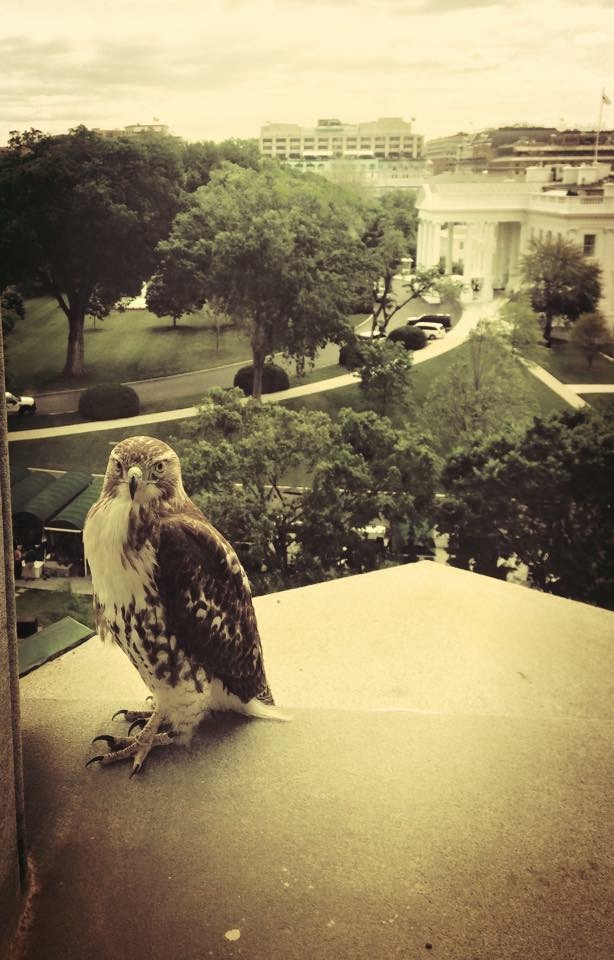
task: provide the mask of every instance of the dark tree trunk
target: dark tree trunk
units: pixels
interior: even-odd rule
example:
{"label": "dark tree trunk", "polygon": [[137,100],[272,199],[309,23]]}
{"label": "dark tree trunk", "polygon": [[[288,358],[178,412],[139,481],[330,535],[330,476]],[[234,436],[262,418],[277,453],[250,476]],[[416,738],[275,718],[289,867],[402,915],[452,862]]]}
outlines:
{"label": "dark tree trunk", "polygon": [[64,375],[70,377],[82,376],[85,372],[84,359],[84,313],[75,311],[71,311],[68,317],[69,327],[69,333],[67,347],[66,363],[64,370]]}
{"label": "dark tree trunk", "polygon": [[548,347],[552,347],[552,329],[553,317],[546,313],[545,320],[544,331],[543,333],[545,342]]}
{"label": "dark tree trunk", "polygon": [[254,400],[260,402],[262,396],[263,370],[267,352],[265,346],[265,338],[263,328],[257,321],[254,321],[250,337],[251,343],[253,362],[253,375],[252,398]]}
{"label": "dark tree trunk", "polygon": [[265,352],[261,349],[253,348],[253,376],[252,399],[260,402],[262,396],[263,374],[263,370],[265,359]]}

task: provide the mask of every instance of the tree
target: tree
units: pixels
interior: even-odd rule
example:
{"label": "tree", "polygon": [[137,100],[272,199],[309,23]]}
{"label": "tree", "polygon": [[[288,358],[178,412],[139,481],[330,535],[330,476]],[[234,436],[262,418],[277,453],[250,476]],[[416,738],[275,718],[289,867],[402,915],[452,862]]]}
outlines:
{"label": "tree", "polygon": [[185,188],[188,192],[192,193],[209,182],[212,170],[219,166],[224,162],[229,162],[246,168],[259,169],[260,163],[260,154],[257,140],[247,139],[228,139],[218,143],[211,141],[203,141],[184,144],[182,157],[185,173]]}
{"label": "tree", "polygon": [[0,310],[2,317],[2,330],[5,335],[13,329],[18,321],[25,319],[25,305],[22,297],[16,287],[12,286],[8,286],[3,291],[1,295]]}
{"label": "tree", "polygon": [[159,244],[159,266],[155,283],[168,291],[170,300],[176,292],[178,310],[189,304],[200,306],[207,301],[220,305],[224,312],[249,334],[255,372],[253,397],[260,400],[265,358],[279,351],[296,360],[298,369],[329,341],[338,342],[350,335],[346,315],[355,296],[355,286],[361,251],[359,242],[349,225],[346,211],[331,185],[318,176],[306,175],[272,163],[257,171],[226,164],[212,171],[210,182],[194,194],[188,210],[178,215],[169,240]]}
{"label": "tree", "polygon": [[35,131],[11,136],[8,152],[0,160],[0,262],[5,283],[39,276],[68,318],[68,337],[65,375],[76,376],[84,374],[84,320],[88,311],[103,317],[121,296],[136,296],[154,267],[154,250],[159,240],[166,235],[181,202],[182,169],[175,142],[168,137],[104,138],[82,126],[65,135],[47,136]]}
{"label": "tree", "polygon": [[480,572],[502,575],[498,560],[514,558],[527,566],[531,583],[541,590],[614,609],[614,508],[611,494],[614,487],[614,433],[611,419],[583,410],[554,415],[546,419],[537,419],[521,438],[508,437],[473,446],[468,452],[451,457],[441,477],[447,496],[438,519],[438,527],[449,534],[452,553],[461,566],[472,564]]}
{"label": "tree", "polygon": [[437,529],[448,536],[447,551],[452,565],[504,580],[509,569],[505,562],[515,554],[509,529],[511,524],[510,511],[515,491],[510,489],[503,465],[513,446],[509,437],[501,437],[485,443],[477,441],[449,456],[441,473],[441,489],[446,495],[438,510]]}
{"label": "tree", "polygon": [[538,319],[532,306],[528,293],[512,294],[508,301],[500,308],[499,315],[511,348],[513,352],[525,355],[532,353],[539,343],[539,332]]}
{"label": "tree", "polygon": [[423,428],[431,431],[437,448],[443,452],[465,449],[475,442],[503,432],[516,433],[527,425],[531,417],[530,397],[524,373],[512,349],[504,326],[494,321],[482,320],[470,334],[467,343],[459,351],[460,355],[454,360],[444,374],[434,380],[427,394],[422,413]]}
{"label": "tree", "polygon": [[372,319],[372,330],[386,331],[391,319],[412,300],[425,294],[437,291],[441,278],[438,267],[417,271],[403,286],[404,292],[397,298],[393,289],[395,275],[398,271],[403,258],[410,255],[415,259],[418,218],[414,198],[403,191],[392,191],[379,198],[377,202],[363,209],[364,225],[362,239],[365,250],[364,277],[371,282],[373,304]]}
{"label": "tree", "polygon": [[361,343],[360,348],[361,361],[356,370],[360,377],[360,388],[375,410],[383,416],[389,416],[394,409],[406,411],[410,404],[410,378],[412,363],[412,353],[401,344],[385,340],[374,340]]}
{"label": "tree", "polygon": [[528,254],[522,258],[522,276],[529,287],[533,309],[544,317],[544,340],[549,348],[552,343],[552,325],[555,318],[559,316],[573,323],[583,313],[595,310],[601,295],[600,275],[601,270],[598,264],[584,258],[581,248],[569,240],[557,235],[554,239],[532,240]]}
{"label": "tree", "polygon": [[330,446],[330,419],[324,414],[313,412],[294,412],[276,404],[245,404],[242,390],[213,388],[204,399],[198,416],[183,425],[181,437],[173,442],[182,460],[182,471],[186,488],[203,510],[235,546],[253,584],[260,592],[290,584],[292,568],[296,558],[296,536],[302,520],[302,496],[287,489],[287,478],[299,469],[309,475]]}
{"label": "tree", "polygon": [[[214,389],[205,397],[199,416],[185,423],[174,445],[181,457],[185,487],[204,511],[237,548],[240,558],[258,592],[336,577],[347,570],[354,571],[375,567],[383,560],[383,546],[365,538],[364,527],[378,518],[400,534],[396,538],[401,559],[418,547],[432,526],[435,472],[434,459],[423,436],[393,428],[389,420],[370,411],[360,414],[346,408],[335,422],[325,413],[289,410],[280,405],[244,403],[241,391]],[[289,486],[289,478],[299,473],[303,478],[301,487]]]}
{"label": "tree", "polygon": [[364,528],[375,521],[386,525],[396,549],[396,560],[405,559],[420,548],[433,523],[436,462],[428,443],[424,437],[408,429],[395,429],[388,419],[370,411],[361,413],[345,408],[339,414],[328,457],[319,463],[303,502],[303,522],[298,534],[302,550],[321,570],[358,572],[378,566],[384,559],[381,546],[366,538]]}
{"label": "tree", "polygon": [[575,323],[571,333],[571,341],[584,353],[589,368],[591,368],[595,358],[607,345],[612,339],[612,334],[605,318],[601,312],[596,311],[582,314]]}

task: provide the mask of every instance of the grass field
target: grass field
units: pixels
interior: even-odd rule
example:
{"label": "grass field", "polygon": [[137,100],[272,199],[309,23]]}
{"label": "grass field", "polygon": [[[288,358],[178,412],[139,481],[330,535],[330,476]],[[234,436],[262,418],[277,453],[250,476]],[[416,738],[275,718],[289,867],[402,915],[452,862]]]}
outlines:
{"label": "grass field", "polygon": [[[86,377],[66,381],[62,376],[65,359],[68,327],[66,317],[52,298],[40,297],[28,301],[25,320],[17,325],[5,342],[7,381],[13,391],[23,393],[38,392],[84,386],[102,382],[120,382],[164,376],[249,360],[251,353],[248,337],[239,330],[228,328],[221,333],[217,344],[215,330],[209,317],[201,312],[186,317],[176,327],[146,310],[113,312],[103,321],[85,320],[85,345]],[[365,314],[349,316],[349,322],[354,325],[364,320]]]}
{"label": "grass field", "polygon": [[39,627],[45,627],[59,620],[65,616],[70,616],[87,626],[94,627],[92,600],[91,596],[74,594],[68,588],[59,590],[46,590],[29,588],[16,596],[16,608],[17,616],[21,618],[36,617]]}
{"label": "grass field", "polygon": [[614,384],[614,362],[601,355],[596,356],[591,367],[588,365],[585,357],[581,350],[573,344],[564,340],[554,340],[552,348],[541,347],[537,348],[537,353],[531,358],[563,383],[585,383],[596,384],[601,383]]}
{"label": "grass field", "polygon": [[63,470],[83,470],[94,473],[104,473],[111,447],[120,440],[138,434],[157,437],[166,441],[172,435],[177,435],[180,421],[174,421],[169,423],[153,423],[139,425],[138,429],[131,427],[43,439],[14,442],[9,444],[9,461],[14,466],[34,467]]}
{"label": "grass field", "polygon": [[145,310],[113,312],[103,321],[85,320],[85,358],[88,375],[67,382],[61,377],[65,359],[68,327],[66,318],[53,299],[46,297],[28,301],[25,320],[17,325],[6,341],[7,382],[14,391],[25,393],[82,386],[102,382],[126,381],[167,375],[245,360],[251,356],[248,338],[236,329],[226,329],[220,336],[219,349],[216,348],[216,336],[210,320],[201,313],[188,316],[175,327]]}
{"label": "grass field", "polygon": [[[293,409],[306,409],[324,411],[335,417],[341,408],[350,406],[358,410],[368,409],[368,404],[365,400],[358,384],[286,401],[285,405]],[[436,377],[445,376],[451,365],[459,359],[468,348],[464,343],[454,350],[415,366],[411,373],[412,394],[414,403],[418,409],[423,404],[431,384]],[[530,393],[535,416],[546,416],[550,413],[569,408],[562,399],[529,373],[525,368],[520,368]]]}

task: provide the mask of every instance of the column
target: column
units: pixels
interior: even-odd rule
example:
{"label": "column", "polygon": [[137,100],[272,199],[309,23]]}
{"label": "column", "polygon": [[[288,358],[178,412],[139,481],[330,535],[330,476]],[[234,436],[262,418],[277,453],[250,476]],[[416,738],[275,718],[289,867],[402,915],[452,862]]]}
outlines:
{"label": "column", "polygon": [[439,264],[440,229],[439,224],[426,220],[419,220],[418,241],[417,264],[419,268],[425,269]]}
{"label": "column", "polygon": [[447,225],[447,240],[445,260],[445,273],[449,275],[452,273],[453,259],[454,228],[454,223],[449,221]]}
{"label": "column", "polygon": [[480,299],[488,301],[492,300],[493,296],[493,273],[496,242],[496,231],[497,223],[490,221],[483,224],[482,241],[482,284],[480,292]]}

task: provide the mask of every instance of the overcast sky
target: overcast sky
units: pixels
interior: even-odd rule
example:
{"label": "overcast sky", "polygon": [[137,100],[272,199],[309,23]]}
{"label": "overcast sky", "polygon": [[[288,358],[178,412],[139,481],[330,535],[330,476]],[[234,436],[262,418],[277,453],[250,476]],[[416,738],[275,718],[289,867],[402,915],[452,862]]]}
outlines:
{"label": "overcast sky", "polygon": [[[276,121],[313,125],[320,117],[336,117],[349,123],[396,115],[415,122],[414,129],[428,137],[519,121],[549,125],[596,125],[602,87],[614,102],[614,0],[277,0],[3,0],[0,33],[2,76],[0,87],[0,143],[5,143],[10,130],[35,127],[55,134],[82,123],[90,127],[117,127],[158,118],[187,140],[257,137],[262,123]],[[604,109],[604,127],[614,128],[613,106]]]}

